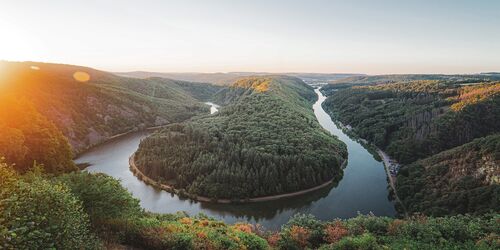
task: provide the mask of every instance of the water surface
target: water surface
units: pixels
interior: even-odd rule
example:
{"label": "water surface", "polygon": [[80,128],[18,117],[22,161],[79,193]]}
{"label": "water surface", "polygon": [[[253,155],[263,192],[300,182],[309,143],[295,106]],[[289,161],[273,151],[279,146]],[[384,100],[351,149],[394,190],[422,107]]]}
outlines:
{"label": "water surface", "polygon": [[210,114],[213,114],[217,112],[219,107],[220,107],[220,106],[211,102],[206,102],[204,103],[211,106],[210,109]]}
{"label": "water surface", "polygon": [[[142,207],[149,211],[161,213],[173,213],[179,211],[185,211],[191,215],[202,213],[229,223],[244,221],[261,224],[269,229],[277,229],[289,219],[294,213],[310,213],[323,220],[330,220],[336,218],[348,218],[353,217],[360,213],[366,214],[371,212],[380,216],[395,216],[394,204],[388,198],[387,180],[383,164],[375,160],[373,156],[361,145],[344,134],[331,120],[328,114],[322,109],[321,104],[326,98],[316,89],[319,98],[313,107],[315,115],[322,126],[345,143],[348,149],[348,163],[344,171],[344,176],[337,186],[332,185],[326,188],[300,196],[275,201],[245,204],[216,204],[197,202],[180,198],[167,192],[155,189],[138,180],[129,170],[128,161],[129,156],[136,151],[141,139],[147,137],[147,132],[140,132],[121,137],[96,147],[81,155],[75,162],[80,163],[87,162],[91,164],[86,171],[105,173],[121,180],[123,186],[127,188],[136,198],[140,199]],[[212,106],[211,113],[215,113],[218,106]]]}

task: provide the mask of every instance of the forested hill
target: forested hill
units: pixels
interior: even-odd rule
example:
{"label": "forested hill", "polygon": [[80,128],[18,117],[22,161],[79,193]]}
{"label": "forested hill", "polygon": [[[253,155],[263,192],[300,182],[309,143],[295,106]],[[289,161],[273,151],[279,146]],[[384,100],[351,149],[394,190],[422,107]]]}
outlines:
{"label": "forested hill", "polygon": [[362,87],[355,87],[335,92],[324,103],[325,108],[336,118],[344,124],[353,127],[353,132],[378,146],[402,163],[409,163],[414,161],[469,142],[475,138],[486,136],[500,131],[500,82],[489,82],[470,85],[466,85],[437,81],[416,81],[407,83],[396,83]]}
{"label": "forested hill", "polygon": [[[467,83],[463,80],[433,80],[400,82],[367,86],[343,88],[333,91],[324,104],[325,109],[336,119],[352,128],[350,132],[373,143],[405,166],[398,175],[397,188],[403,201],[410,212],[421,212],[436,215],[447,213],[483,212],[493,210],[498,211],[498,202],[500,195],[498,176],[499,162],[492,157],[491,152],[498,152],[499,137],[494,135],[500,133],[500,82],[486,80],[478,83]],[[487,137],[471,144],[463,145],[476,139]]]}
{"label": "forested hill", "polygon": [[17,170],[25,170],[32,167],[34,161],[44,165],[49,172],[57,172],[74,169],[74,165],[71,160],[74,152],[78,152],[118,134],[132,130],[182,121],[195,115],[208,112],[208,106],[199,101],[210,98],[220,87],[207,84],[185,82],[159,78],[139,79],[119,77],[109,73],[79,66],[29,62],[18,63],[13,62],[0,62],[0,101],[1,105],[0,116],[0,155],[6,157],[7,162],[16,164]]}
{"label": "forested hill", "polygon": [[476,139],[471,142],[403,167],[397,178],[397,191],[399,196],[403,201],[410,212],[420,212],[436,216],[451,214],[476,213],[483,213],[491,211],[500,212],[500,134],[496,134]]}
{"label": "forested hill", "polygon": [[207,112],[207,107],[194,98],[207,99],[220,88],[208,84],[192,83],[159,78],[139,79],[119,77],[109,73],[79,66],[28,62],[19,63],[11,62],[0,62],[0,68],[2,72],[0,81],[1,97],[8,96],[25,99],[33,104],[34,108],[57,126],[68,139],[76,153],[111,136],[134,129],[181,121],[200,113]]}
{"label": "forested hill", "polygon": [[142,141],[135,159],[140,170],[148,176],[162,183],[173,186],[190,194],[214,198],[242,199],[279,194],[297,191],[317,186],[331,180],[340,178],[342,174],[341,166],[346,157],[346,146],[321,127],[313,115],[312,104],[317,99],[313,89],[297,78],[284,76],[267,76],[240,79],[230,87],[220,91],[214,99],[225,104],[216,115],[209,115],[183,123],[172,125]]}
{"label": "forested hill", "polygon": [[336,90],[358,86],[367,86],[380,84],[397,83],[408,83],[414,81],[439,80],[440,81],[457,84],[466,84],[483,82],[488,81],[500,81],[500,74],[482,74],[460,75],[430,74],[393,74],[391,75],[364,75],[347,77],[331,81],[328,81],[329,84],[322,87],[322,91],[328,95],[332,94]]}

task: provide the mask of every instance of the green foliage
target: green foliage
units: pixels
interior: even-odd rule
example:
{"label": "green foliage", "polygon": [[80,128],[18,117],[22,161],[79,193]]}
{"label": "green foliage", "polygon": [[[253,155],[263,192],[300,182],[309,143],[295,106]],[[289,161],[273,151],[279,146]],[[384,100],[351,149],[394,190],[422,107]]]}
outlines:
{"label": "green foliage", "polygon": [[[479,83],[463,86],[463,80],[435,80],[400,82],[370,86],[355,87],[334,92],[324,103],[325,109],[335,118],[353,127],[351,133],[368,140],[386,152],[401,163],[410,165],[403,166],[397,178],[397,193],[410,213],[417,212],[438,216],[453,214],[499,212],[500,190],[497,167],[500,163],[500,139],[498,135],[500,128],[500,83],[496,82]],[[476,141],[470,142],[477,138],[481,138]]]}
{"label": "green foliage", "polygon": [[113,219],[130,219],[142,215],[142,210],[139,204],[139,200],[135,199],[126,189],[122,187],[119,181],[111,177],[104,174],[92,174],[85,172],[74,172],[59,176],[54,179],[55,183],[61,183],[67,186],[70,190],[83,204],[84,209],[90,217],[91,221],[94,226],[98,226],[106,220]]}
{"label": "green foliage", "polygon": [[282,228],[282,233],[283,231],[282,237],[288,239],[290,231],[293,226],[297,226],[306,229],[309,233],[308,242],[314,247],[318,247],[322,243],[325,236],[324,228],[324,224],[318,220],[312,215],[300,214],[295,214]]}
{"label": "green foliage", "polygon": [[348,88],[354,87],[393,83],[406,83],[416,81],[438,81],[451,82],[459,84],[469,84],[490,81],[500,80],[500,75],[484,75],[480,74],[474,75],[451,75],[429,74],[397,74],[395,75],[382,75],[354,76],[343,78],[329,82],[329,84],[322,87],[322,91],[329,95],[333,94],[335,91]]}
{"label": "green foliage", "polygon": [[169,126],[162,131],[142,141],[136,156],[136,162],[141,171],[152,179],[185,191],[189,194],[215,198],[242,199],[298,191],[322,184],[334,178],[339,178],[342,172],[341,165],[346,156],[346,149],[344,144],[337,140],[320,127],[311,109],[311,105],[315,98],[314,90],[298,79],[288,77],[244,78],[233,86],[218,93],[216,98],[221,102],[228,102],[228,105],[220,109],[219,113],[198,118],[182,124],[176,124]]}
{"label": "green foliage", "polygon": [[403,167],[397,178],[397,188],[398,194],[410,212],[419,212],[435,216],[441,216],[450,214],[500,212],[500,186],[498,182],[498,166],[500,162],[500,134],[497,134],[477,139],[471,142]]}
{"label": "green foliage", "polygon": [[269,249],[266,241],[251,231],[241,230],[240,227],[225,225],[227,224],[207,218],[187,217],[167,218],[152,214],[145,214],[144,216],[136,219],[127,221],[119,220],[114,223],[109,225],[111,230],[122,232],[121,242],[125,244],[151,249],[253,249],[257,250],[264,249]]}
{"label": "green foliage", "polygon": [[24,99],[17,99],[0,95],[0,127],[0,155],[4,156],[6,161],[15,165],[15,169],[20,172],[25,172],[32,168],[35,163],[43,164],[46,172],[51,173],[61,173],[76,170],[76,167],[72,160],[73,155],[67,140],[54,124],[48,120],[38,112],[28,100]]}
{"label": "green foliage", "polygon": [[50,248],[67,249],[92,249],[99,248],[99,241],[90,231],[89,221],[81,206],[81,202],[71,194],[66,186],[58,184],[53,184],[34,173],[26,179],[17,176],[7,164],[0,162],[0,171],[2,175],[0,185],[0,232],[0,245],[6,248],[25,249],[46,249]]}
{"label": "green foliage", "polygon": [[347,225],[351,234],[357,235],[362,234],[368,232],[373,234],[382,235],[387,233],[387,229],[389,225],[390,219],[385,217],[377,217],[370,215],[365,216],[361,215],[359,216],[348,220]]}
{"label": "green foliage", "polygon": [[[500,96],[498,90],[497,83],[478,84],[473,90],[461,91],[472,87],[463,87],[455,82],[431,81],[417,81],[413,82],[396,83],[366,87],[352,88],[334,92],[324,103],[325,109],[336,119],[347,125],[351,125],[355,134],[373,143],[387,152],[401,163],[409,163],[414,161],[469,142],[475,138],[482,137],[493,133],[500,132],[500,124],[496,121],[500,120]],[[454,111],[450,109],[451,105],[459,100],[466,100],[472,94],[485,96],[478,101],[466,101],[467,105],[461,105],[460,110]]]}
{"label": "green foliage", "polygon": [[339,241],[340,242],[334,244],[334,245],[326,249],[357,250],[370,250],[381,249],[381,248],[377,243],[377,242],[376,238],[372,235],[368,233],[366,233],[359,236],[351,236],[345,237]]}
{"label": "green foliage", "polygon": [[[370,215],[363,215],[343,221],[329,222],[320,222],[309,216],[301,215],[293,217],[287,225],[283,227],[279,234],[278,249],[305,249],[309,248],[330,249],[446,249],[497,249],[500,230],[498,223],[500,218],[498,214],[492,214],[483,216],[457,216],[437,218],[421,216],[417,216],[402,220]],[[342,227],[346,226],[350,229],[346,236],[343,231],[335,241],[326,241],[333,239],[327,237],[322,241],[312,243],[314,239],[310,237],[312,228],[323,228],[326,234],[335,232],[329,231],[329,225],[334,225]],[[293,230],[298,230],[308,237],[296,237],[300,234],[294,234]],[[301,242],[304,238],[307,242]]]}

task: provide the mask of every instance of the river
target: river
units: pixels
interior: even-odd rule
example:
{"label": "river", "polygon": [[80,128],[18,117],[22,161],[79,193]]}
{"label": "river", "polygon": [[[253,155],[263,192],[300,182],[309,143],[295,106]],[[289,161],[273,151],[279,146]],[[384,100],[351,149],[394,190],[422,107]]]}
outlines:
{"label": "river", "polygon": [[[394,216],[396,212],[392,201],[388,200],[389,192],[386,185],[388,185],[383,163],[376,161],[372,155],[361,145],[342,132],[332,121],[330,117],[321,106],[322,102],[326,99],[317,89],[318,100],[313,106],[314,112],[320,124],[327,130],[345,143],[349,153],[347,166],[344,170],[344,176],[337,186],[331,185],[323,189],[299,196],[275,201],[243,204],[217,204],[198,202],[186,199],[182,199],[165,191],[157,190],[139,180],[130,172],[128,162],[130,155],[136,151],[141,140],[147,136],[148,132],[139,132],[120,137],[93,148],[76,159],[76,163],[87,163],[91,164],[86,170],[90,172],[98,172],[107,174],[121,180],[122,185],[130,191],[134,197],[138,198],[142,207],[149,211],[160,213],[174,213],[178,211],[185,211],[191,215],[202,213],[229,223],[244,221],[252,223],[258,223],[269,229],[279,229],[293,214],[300,213],[312,214],[322,220],[330,220],[336,218],[349,218],[354,217],[359,213],[366,214],[371,212],[379,216]],[[217,112],[218,106],[208,103],[211,107],[211,114]]]}

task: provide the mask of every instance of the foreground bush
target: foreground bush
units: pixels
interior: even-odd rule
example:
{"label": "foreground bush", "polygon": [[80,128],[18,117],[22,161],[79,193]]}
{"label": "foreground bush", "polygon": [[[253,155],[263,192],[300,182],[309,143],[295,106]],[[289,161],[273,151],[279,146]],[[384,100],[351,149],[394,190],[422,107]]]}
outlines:
{"label": "foreground bush", "polygon": [[119,181],[105,174],[93,174],[85,172],[72,172],[55,178],[55,183],[62,183],[70,188],[71,192],[82,201],[84,209],[89,215],[94,226],[98,226],[101,221],[109,219],[118,219],[133,218],[142,215],[142,210],[139,204],[139,200],[134,198],[126,189],[122,187]]}
{"label": "foreground bush", "polygon": [[368,215],[359,215],[358,217],[346,220],[338,220],[331,222],[322,222],[309,215],[295,215],[277,234],[269,234],[267,238],[270,245],[278,249],[305,249],[309,248],[332,249],[500,249],[500,215],[496,214],[479,217],[475,216],[463,215],[450,217],[436,218],[421,216],[417,216],[404,220]]}
{"label": "foreground bush", "polygon": [[404,220],[370,215],[362,215],[348,220],[320,221],[311,215],[296,214],[277,232],[266,232],[259,227],[244,223],[229,225],[202,215],[190,217],[184,212],[173,214],[155,214],[142,211],[137,200],[114,179],[103,174],[75,173],[66,174],[56,177],[48,177],[36,172],[20,175],[7,165],[0,162],[0,249],[101,249],[100,241],[108,243],[146,249],[321,249],[500,249],[500,215],[494,214],[479,216],[464,215],[439,218],[416,216]]}
{"label": "foreground bush", "polygon": [[129,192],[120,185],[119,181],[103,174],[93,174],[82,172],[74,172],[53,178],[54,183],[67,185],[73,194],[83,202],[84,209],[90,216],[94,228],[105,241],[134,246],[149,249],[267,249],[268,245],[265,239],[258,236],[254,233],[255,228],[251,225],[245,224],[227,225],[204,216],[190,217],[185,213],[169,214],[162,215],[143,212],[137,199],[133,198]]}
{"label": "foreground bush", "polygon": [[66,185],[53,184],[36,174],[30,174],[24,177],[18,176],[10,166],[0,162],[0,248],[13,249],[94,249],[99,247],[99,241],[90,230],[89,216],[83,211],[80,201],[70,193]]}
{"label": "foreground bush", "polygon": [[[251,229],[249,231],[239,225],[229,226],[222,222],[207,218],[203,216],[189,217],[183,213],[179,213],[174,215],[167,215],[145,214],[144,216],[133,221],[118,220],[108,225],[110,230],[122,232],[120,242],[124,244],[150,249],[256,249],[269,249],[266,240],[255,234]],[[253,228],[249,225],[248,228]]]}

